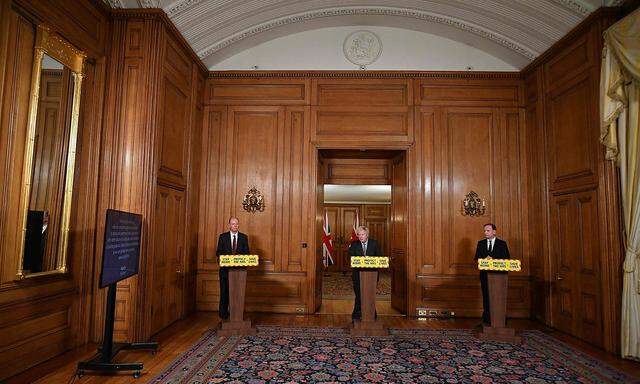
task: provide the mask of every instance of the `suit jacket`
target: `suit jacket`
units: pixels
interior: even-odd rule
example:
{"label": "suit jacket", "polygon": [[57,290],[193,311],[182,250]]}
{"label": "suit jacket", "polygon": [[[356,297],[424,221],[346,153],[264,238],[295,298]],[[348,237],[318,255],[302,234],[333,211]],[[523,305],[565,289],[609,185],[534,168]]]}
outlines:
{"label": "suit jacket", "polygon": [[355,256],[383,256],[382,252],[378,245],[377,241],[372,239],[368,239],[367,246],[367,250],[366,255],[363,254],[363,250],[362,243],[359,241],[352,243],[350,247],[348,252],[350,257]]}
{"label": "suit jacket", "polygon": [[478,241],[475,255],[475,259],[484,258],[488,256],[497,259],[510,259],[510,256],[507,244],[505,241],[498,238],[495,238],[492,251],[490,253],[487,248],[488,248],[487,239],[485,239]]}
{"label": "suit jacket", "polygon": [[[231,241],[231,235],[229,231],[226,232],[221,234],[220,233],[217,245],[216,256],[224,255],[228,255],[233,253]],[[250,250],[247,235],[242,233],[238,232],[236,254],[249,254]]]}

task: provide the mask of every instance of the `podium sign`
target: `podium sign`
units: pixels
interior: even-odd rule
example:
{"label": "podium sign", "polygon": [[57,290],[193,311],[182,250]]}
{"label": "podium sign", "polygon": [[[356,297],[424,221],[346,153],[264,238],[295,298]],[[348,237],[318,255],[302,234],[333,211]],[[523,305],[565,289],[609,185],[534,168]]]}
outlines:
{"label": "podium sign", "polygon": [[351,268],[389,268],[389,258],[382,256],[352,256],[351,259]]}
{"label": "podium sign", "polygon": [[376,298],[376,288],[378,277],[378,269],[385,268],[389,268],[389,258],[382,256],[351,256],[351,267],[355,269],[359,275],[360,283],[361,309],[362,319],[354,321],[351,331],[352,336],[383,336],[388,334],[381,321],[376,318],[375,300]]}
{"label": "podium sign", "polygon": [[477,335],[484,340],[495,340],[505,342],[517,343],[521,341],[520,337],[515,335],[515,329],[506,327],[506,321],[508,282],[508,272],[517,271],[521,271],[521,265],[520,260],[510,259],[497,259],[485,258],[483,259],[478,259],[478,269],[483,272],[487,273],[487,279],[489,295],[489,301],[491,322],[491,326],[483,325],[481,332]]}
{"label": "podium sign", "polygon": [[513,272],[521,270],[521,264],[520,260],[512,259],[494,259],[482,258],[477,260],[478,262],[478,269],[482,271],[500,271]]}
{"label": "podium sign", "polygon": [[252,334],[256,332],[251,325],[251,320],[244,320],[244,313],[247,273],[246,267],[259,265],[259,255],[220,255],[219,260],[219,266],[230,268],[228,276],[229,280],[229,301],[230,317],[228,321],[223,321],[217,333],[221,336],[226,336]]}
{"label": "podium sign", "polygon": [[220,255],[219,260],[219,267],[236,267],[259,266],[259,255]]}

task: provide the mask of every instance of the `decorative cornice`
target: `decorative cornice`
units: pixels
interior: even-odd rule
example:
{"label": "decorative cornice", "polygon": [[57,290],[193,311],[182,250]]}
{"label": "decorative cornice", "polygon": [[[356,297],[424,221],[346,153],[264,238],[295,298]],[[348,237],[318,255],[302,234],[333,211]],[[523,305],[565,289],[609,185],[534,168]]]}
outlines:
{"label": "decorative cornice", "polygon": [[103,0],[106,2],[112,7],[110,8],[124,8],[124,3],[123,5],[122,0]]}
{"label": "decorative cornice", "polygon": [[142,19],[153,20],[158,19],[169,29],[171,33],[178,41],[185,51],[199,67],[202,73],[204,74],[208,72],[208,68],[204,65],[193,49],[163,10],[155,8],[137,8],[133,9],[111,9],[111,18],[115,20],[130,19]]}
{"label": "decorative cornice", "polygon": [[139,5],[143,8],[156,8],[157,6],[157,2],[153,3],[155,2],[151,0],[138,0]]}
{"label": "decorative cornice", "polygon": [[535,58],[539,53],[503,36],[481,27],[456,18],[413,9],[381,7],[346,7],[327,9],[293,15],[267,22],[243,31],[216,43],[198,52],[199,58],[204,58],[230,45],[247,38],[278,27],[323,18],[330,17],[356,15],[393,16],[411,18],[450,26],[474,34],[492,41],[531,60]]}
{"label": "decorative cornice", "polygon": [[165,8],[165,11],[169,17],[173,16],[178,13],[192,6],[196,5],[202,1],[203,0],[183,0],[173,3],[169,8]]}
{"label": "decorative cornice", "polygon": [[569,9],[583,16],[586,16],[591,13],[594,9],[592,8],[588,8],[584,3],[580,1],[570,0],[554,0],[555,2],[560,4],[564,7]]}
{"label": "decorative cornice", "polygon": [[[559,40],[519,72],[525,77],[550,57],[559,52],[573,42],[579,35],[584,33],[588,29],[596,26],[602,20],[613,19],[619,17],[619,8],[615,7],[600,7],[589,15]],[[604,30],[599,32],[600,36]]]}
{"label": "decorative cornice", "polygon": [[487,79],[520,79],[520,72],[469,72],[447,71],[209,71],[209,78],[232,78],[236,79],[245,78],[410,78],[444,78]]}

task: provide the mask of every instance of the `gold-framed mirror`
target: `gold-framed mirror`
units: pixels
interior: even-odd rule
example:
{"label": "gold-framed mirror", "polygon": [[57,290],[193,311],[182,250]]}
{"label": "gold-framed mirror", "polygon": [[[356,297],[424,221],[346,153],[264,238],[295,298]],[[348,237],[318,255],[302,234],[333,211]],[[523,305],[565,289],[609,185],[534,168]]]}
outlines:
{"label": "gold-framed mirror", "polygon": [[23,182],[21,190],[21,213],[19,225],[22,229],[17,277],[21,279],[31,277],[67,272],[67,258],[74,177],[79,112],[85,55],[44,25],[37,28],[32,74],[26,142],[24,155]]}

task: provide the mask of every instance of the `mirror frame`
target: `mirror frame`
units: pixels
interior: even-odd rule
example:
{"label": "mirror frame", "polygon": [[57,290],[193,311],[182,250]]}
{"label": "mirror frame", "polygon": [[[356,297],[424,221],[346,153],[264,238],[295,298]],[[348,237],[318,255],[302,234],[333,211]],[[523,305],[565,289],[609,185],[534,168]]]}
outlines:
{"label": "mirror frame", "polygon": [[[67,259],[69,227],[74,179],[80,101],[82,81],[84,77],[83,68],[86,55],[55,33],[48,27],[42,24],[37,27],[35,43],[29,106],[27,132],[24,155],[24,163],[22,175],[23,181],[21,192],[20,220],[19,225],[22,229],[20,242],[17,273],[17,279],[54,274],[63,274],[67,272]],[[73,79],[73,93],[68,145],[60,225],[58,248],[56,255],[56,268],[48,271],[32,273],[26,273],[23,269],[27,217],[31,195],[32,177],[32,168],[34,159],[36,126],[42,61],[45,54],[55,59],[71,70]]]}

